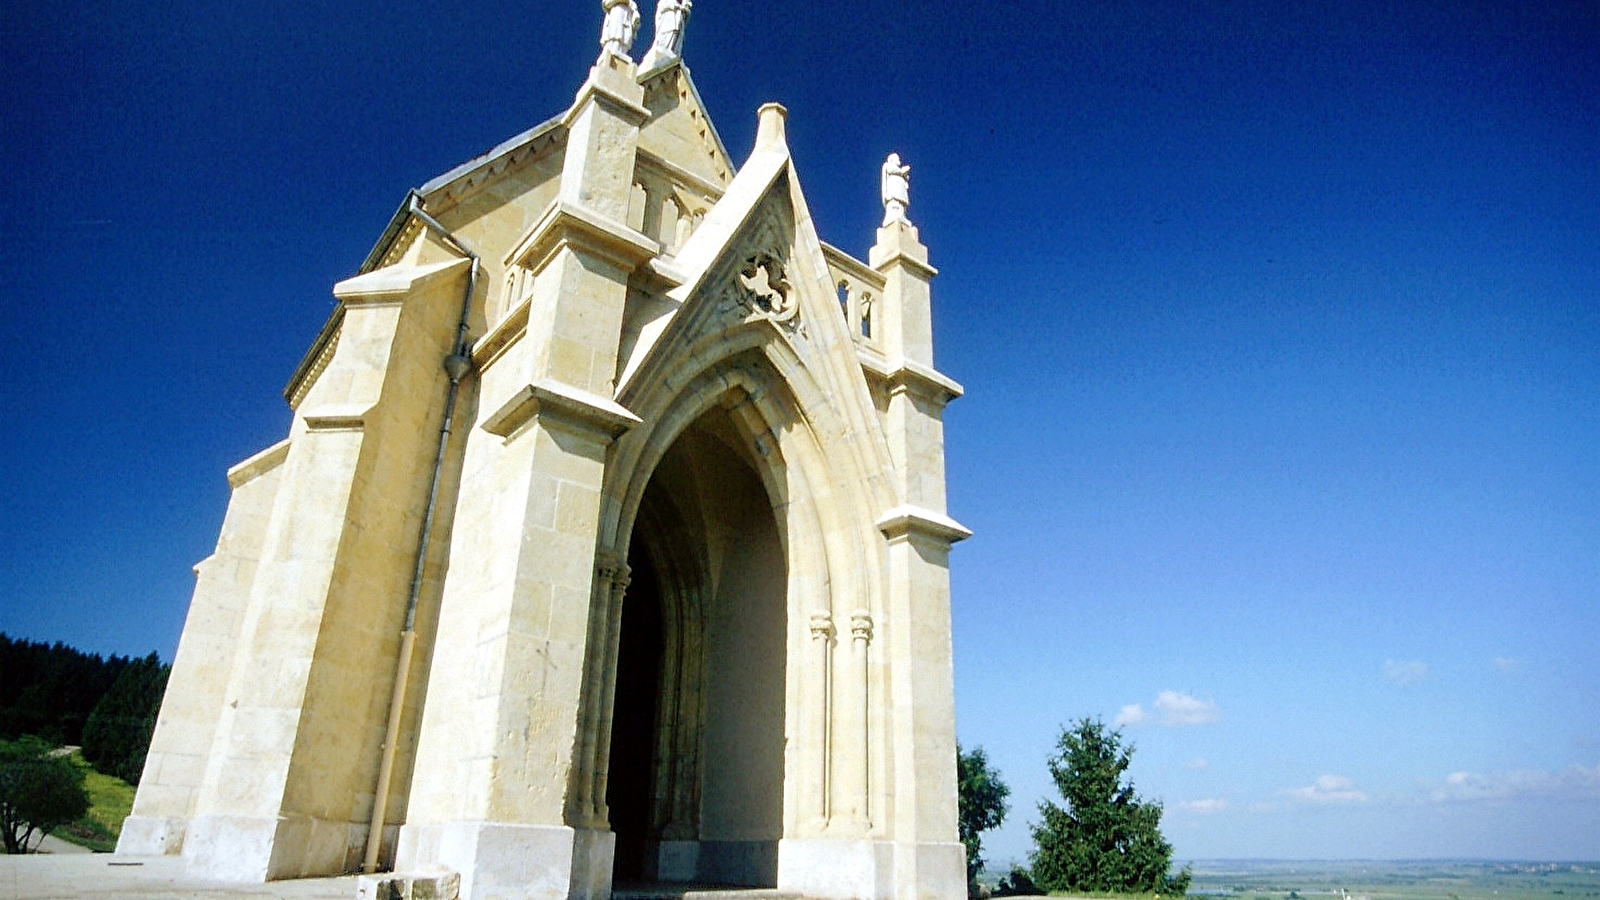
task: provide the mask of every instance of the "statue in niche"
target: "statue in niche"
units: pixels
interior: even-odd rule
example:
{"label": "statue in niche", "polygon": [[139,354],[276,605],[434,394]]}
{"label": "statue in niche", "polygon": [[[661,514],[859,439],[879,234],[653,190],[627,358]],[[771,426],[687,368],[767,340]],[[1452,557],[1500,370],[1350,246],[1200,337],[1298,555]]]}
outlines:
{"label": "statue in niche", "polygon": [[882,225],[886,227],[895,222],[910,224],[906,216],[906,210],[909,205],[909,174],[912,168],[902,164],[898,153],[890,153],[882,166],[880,184],[882,202],[886,211]]}
{"label": "statue in niche", "polygon": [[635,39],[640,21],[640,15],[635,0],[602,0],[604,16],[601,38],[602,55],[608,53],[621,57],[627,57]]}
{"label": "statue in niche", "polygon": [[642,64],[645,70],[681,57],[684,29],[692,7],[692,0],[658,0],[655,14],[653,43]]}

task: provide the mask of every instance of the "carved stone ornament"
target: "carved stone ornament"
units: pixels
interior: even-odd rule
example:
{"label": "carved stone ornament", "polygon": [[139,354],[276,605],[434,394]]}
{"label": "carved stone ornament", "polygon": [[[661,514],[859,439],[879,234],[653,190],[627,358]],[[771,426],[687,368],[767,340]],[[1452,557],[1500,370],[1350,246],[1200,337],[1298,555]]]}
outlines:
{"label": "carved stone ornament", "polygon": [[870,643],[873,636],[873,621],[870,615],[864,610],[856,610],[851,617],[851,632],[854,639],[864,642]]}
{"label": "carved stone ornament", "polygon": [[809,629],[813,640],[831,640],[836,632],[830,613],[819,611],[811,614],[809,620]]}
{"label": "carved stone ornament", "polygon": [[789,250],[793,242],[792,227],[786,219],[786,210],[770,203],[758,213],[754,224],[730,251],[710,281],[717,298],[716,307],[722,315],[735,316],[745,322],[765,319],[781,326],[792,335],[805,336],[805,329],[799,315],[799,295],[787,277]]}
{"label": "carved stone ornament", "polygon": [[761,313],[777,322],[787,322],[795,316],[798,310],[798,303],[790,296],[792,288],[785,278],[783,259],[770,252],[762,251],[748,257],[740,270],[735,296],[740,304],[753,312]]}

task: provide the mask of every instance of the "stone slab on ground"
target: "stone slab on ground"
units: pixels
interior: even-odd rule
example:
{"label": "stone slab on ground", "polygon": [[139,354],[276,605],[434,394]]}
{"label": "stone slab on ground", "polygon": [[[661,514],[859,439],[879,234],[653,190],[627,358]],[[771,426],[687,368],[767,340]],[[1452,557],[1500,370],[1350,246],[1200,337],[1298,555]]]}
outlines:
{"label": "stone slab on ground", "polygon": [[301,879],[251,885],[221,884],[188,877],[181,857],[129,857],[104,854],[0,856],[0,900],[78,900],[82,898],[103,898],[107,900],[235,900],[239,898],[275,898],[279,900],[353,900],[356,890],[356,877]]}
{"label": "stone slab on ground", "polygon": [[623,882],[613,885],[612,900],[802,900],[802,894],[771,888],[740,887],[724,885],[680,882]]}

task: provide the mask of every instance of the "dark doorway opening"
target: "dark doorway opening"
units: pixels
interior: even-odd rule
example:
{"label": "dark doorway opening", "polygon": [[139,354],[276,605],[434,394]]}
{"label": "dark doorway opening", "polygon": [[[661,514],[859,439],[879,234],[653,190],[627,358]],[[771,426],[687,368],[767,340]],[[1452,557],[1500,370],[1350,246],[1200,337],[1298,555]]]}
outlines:
{"label": "dark doorway opening", "polygon": [[611,827],[616,836],[613,879],[638,880],[653,874],[647,866],[646,851],[649,846],[654,792],[654,754],[664,648],[661,594],[658,578],[646,552],[635,542],[628,559],[632,578],[624,596],[620,633],[607,796]]}

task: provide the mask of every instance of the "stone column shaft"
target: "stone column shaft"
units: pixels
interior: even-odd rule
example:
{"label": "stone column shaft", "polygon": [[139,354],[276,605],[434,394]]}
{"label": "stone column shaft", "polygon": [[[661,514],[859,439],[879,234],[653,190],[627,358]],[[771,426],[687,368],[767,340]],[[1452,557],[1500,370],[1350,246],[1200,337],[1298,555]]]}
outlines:
{"label": "stone column shaft", "polygon": [[593,778],[594,822],[609,824],[609,808],[606,800],[617,675],[618,657],[620,646],[620,623],[626,590],[630,582],[628,566],[623,565],[615,575],[608,593],[606,643],[604,650],[604,677],[600,696],[602,703]]}
{"label": "stone column shaft", "polygon": [[818,751],[816,761],[817,793],[812,810],[814,818],[814,828],[819,831],[826,828],[833,811],[831,802],[832,653],[835,631],[831,615],[824,610],[810,615],[810,631],[813,644],[816,648],[813,709],[816,713],[817,731],[815,738]]}

